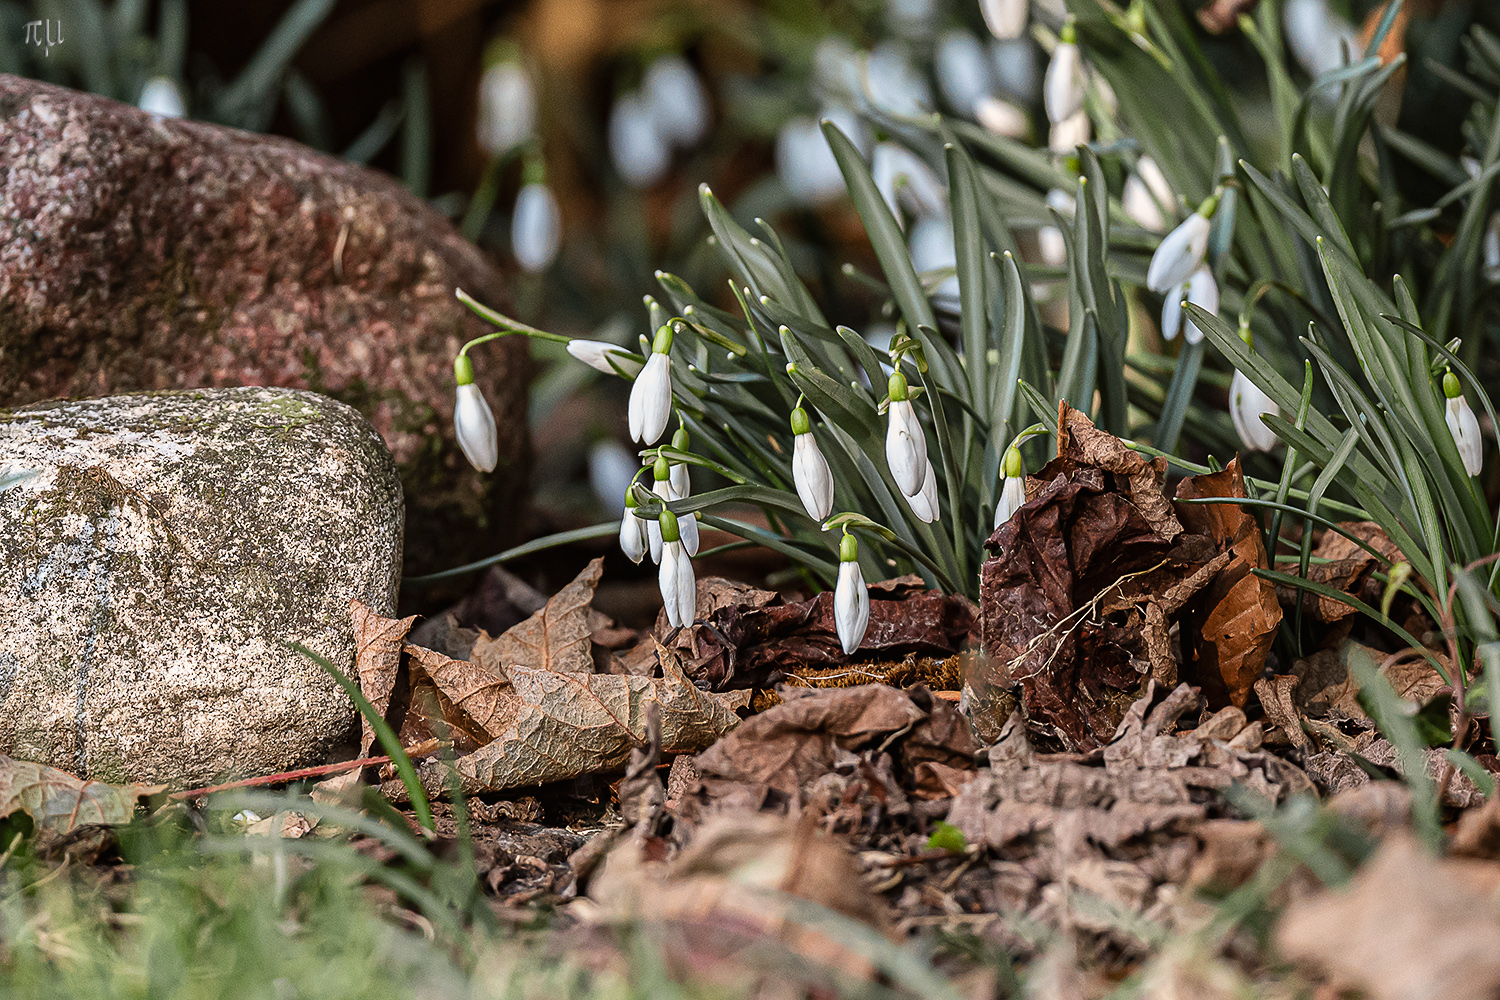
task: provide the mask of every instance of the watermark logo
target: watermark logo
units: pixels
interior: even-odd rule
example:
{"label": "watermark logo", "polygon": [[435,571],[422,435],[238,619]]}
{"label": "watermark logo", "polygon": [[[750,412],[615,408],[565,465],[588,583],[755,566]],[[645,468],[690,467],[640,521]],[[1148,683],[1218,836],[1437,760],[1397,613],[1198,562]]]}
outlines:
{"label": "watermark logo", "polygon": [[[63,41],[61,21],[45,20],[28,21],[25,25],[25,35],[24,44],[28,44],[38,47],[44,47],[44,56],[50,56],[50,48],[54,45],[61,45]],[[54,39],[54,26],[57,35]]]}

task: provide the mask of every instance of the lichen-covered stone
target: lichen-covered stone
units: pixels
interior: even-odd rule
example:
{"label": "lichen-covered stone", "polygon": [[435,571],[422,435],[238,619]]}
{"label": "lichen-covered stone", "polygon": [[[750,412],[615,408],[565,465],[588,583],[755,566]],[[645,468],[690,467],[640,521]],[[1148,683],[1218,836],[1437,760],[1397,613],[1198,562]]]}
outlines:
{"label": "lichen-covered stone", "polygon": [[291,141],[186,120],[161,119],[109,100],[14,76],[0,75],[0,406],[146,390],[239,385],[274,385],[325,392],[365,412],[395,454],[410,499],[408,573],[421,573],[493,551],[518,520],[506,514],[522,494],[526,471],[526,346],[519,337],[488,344],[477,355],[477,380],[499,419],[501,467],[482,478],[464,462],[453,437],[453,356],[464,341],[491,329],[454,300],[455,286],[499,307],[506,293],[499,273],[438,214],[385,175],[311,151]]}
{"label": "lichen-covered stone", "polygon": [[0,494],[0,750],[95,779],[200,786],[222,776],[271,773],[315,763],[350,732],[356,716],[348,698],[317,665],[285,644],[298,641],[347,671],[353,668],[354,640],[348,609],[351,597],[386,612],[393,609],[401,562],[403,492],[388,450],[365,418],[341,403],[314,393],[265,387],[133,394],[0,411],[0,473],[28,469],[39,473]]}

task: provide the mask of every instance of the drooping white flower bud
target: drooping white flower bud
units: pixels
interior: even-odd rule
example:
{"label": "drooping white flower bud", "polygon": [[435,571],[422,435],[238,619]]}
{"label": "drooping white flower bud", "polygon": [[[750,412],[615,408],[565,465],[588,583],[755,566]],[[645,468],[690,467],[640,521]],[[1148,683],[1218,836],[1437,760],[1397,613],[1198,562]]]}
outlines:
{"label": "drooping white flower bud", "polygon": [[679,147],[688,148],[697,144],[707,132],[711,118],[709,97],[698,74],[683,56],[674,53],[658,57],[645,72],[642,85],[643,93],[658,136]]}
{"label": "drooping white flower bud", "polygon": [[925,523],[931,523],[939,519],[940,507],[935,471],[930,458],[925,464],[925,470],[921,489],[916,493],[905,497],[915,516]]}
{"label": "drooping white flower bud", "polygon": [[139,97],[138,106],[140,110],[161,117],[183,117],[186,113],[185,102],[176,82],[169,77],[159,76],[147,80]]}
{"label": "drooping white flower bud", "polygon": [[941,92],[955,112],[965,117],[975,117],[979,101],[992,95],[993,89],[992,69],[983,45],[974,35],[964,29],[953,29],[944,33],[939,39],[934,59],[935,69]]}
{"label": "drooping white flower bud", "polygon": [[1071,118],[1081,109],[1085,90],[1082,56],[1076,42],[1076,30],[1070,18],[1063,26],[1044,76],[1043,88],[1044,106],[1050,122],[1057,125]]}
{"label": "drooping white flower bud", "polygon": [[877,187],[899,224],[904,224],[902,205],[920,218],[943,216],[948,212],[946,191],[935,172],[921,158],[905,147],[892,142],[884,142],[877,145],[872,153],[871,172]]}
{"label": "drooping white flower bud", "polygon": [[625,492],[625,509],[621,520],[620,535],[620,546],[625,555],[634,563],[639,564],[648,551],[646,522],[635,514],[638,505],[631,489]]}
{"label": "drooping white flower bud", "polygon": [[531,77],[518,61],[506,60],[489,65],[480,80],[480,110],[478,120],[478,141],[482,149],[492,156],[498,156],[530,140],[534,131],[536,115],[536,99]]}
{"label": "drooping white flower bud", "polygon": [[1092,136],[1092,122],[1086,110],[1081,109],[1061,122],[1053,124],[1049,132],[1048,141],[1048,151],[1061,156],[1074,154],[1078,146],[1087,145]]}
{"label": "drooping white flower bud", "polygon": [[455,431],[458,442],[467,459],[477,469],[484,472],[492,472],[498,463],[497,427],[491,410],[479,389],[474,383],[474,372],[472,360],[462,352],[455,360],[456,397],[455,416]]}
{"label": "drooping white flower bud", "polygon": [[597,370],[607,374],[618,374],[622,372],[627,376],[636,376],[642,369],[642,363],[631,356],[627,348],[606,342],[583,339],[575,339],[568,342],[566,349],[571,356]]}
{"label": "drooping white flower bud", "polygon": [[1122,194],[1122,205],[1127,215],[1143,228],[1152,231],[1159,231],[1165,228],[1168,216],[1174,205],[1173,193],[1160,168],[1150,156],[1142,156],[1137,162],[1135,171],[1126,179]]}
{"label": "drooping white flower bud", "polygon": [[997,530],[1013,516],[1015,512],[1026,503],[1024,462],[1020,452],[1014,445],[1007,449],[1004,457],[1002,470],[1004,477],[1001,495],[997,503],[992,531]]}
{"label": "drooping white flower bud", "polygon": [[696,581],[690,558],[680,538],[678,519],[669,511],[664,511],[660,517],[659,532],[663,540],[659,574],[659,586],[669,624],[675,627],[684,627],[691,624],[695,618],[696,602]]}
{"label": "drooping white flower bud", "polygon": [[669,143],[657,132],[655,120],[645,99],[638,93],[629,93],[618,98],[611,112],[608,127],[608,145],[616,170],[627,183],[636,188],[650,187],[662,178],[670,165],[671,152]]}
{"label": "drooping white flower bud", "polygon": [[[670,481],[670,473],[666,459],[659,456],[653,464],[653,480],[652,493],[664,502],[674,499]],[[653,563],[661,563],[662,539],[659,521],[648,521],[646,529],[650,553]]]}
{"label": "drooping white flower bud", "polygon": [[793,434],[793,457],[792,461],[793,481],[799,497],[810,518],[820,522],[826,519],[832,511],[834,499],[834,486],[831,471],[811,431],[810,420],[805,410],[798,406],[791,412],[790,423]]}
{"label": "drooping white flower bud", "polygon": [[1211,195],[1197,210],[1163,239],[1154,253],[1148,268],[1147,285],[1149,290],[1161,294],[1182,283],[1203,265],[1207,251],[1207,244],[1211,225],[1210,221],[1218,206],[1218,195]]}
{"label": "drooping white flower bud", "polygon": [[1479,475],[1483,467],[1483,441],[1480,426],[1474,413],[1463,393],[1457,376],[1451,371],[1445,374],[1443,382],[1444,393],[1447,401],[1445,419],[1463,463],[1467,475],[1471,477]]}
{"label": "drooping white flower bud", "polygon": [[858,543],[854,536],[846,533],[841,540],[839,572],[834,595],[834,613],[836,630],[845,656],[852,655],[859,646],[868,627],[869,615],[869,594],[858,563]]}
{"label": "drooping white flower bud", "polygon": [[[672,462],[670,466],[670,473],[669,480],[672,487],[675,499],[682,499],[690,496],[690,479],[687,464],[683,462]],[[674,450],[685,452],[690,448],[690,436],[685,427],[679,427],[673,436],[671,445]]]}
{"label": "drooping white flower bud", "polygon": [[1008,101],[992,96],[984,96],[976,102],[973,115],[979,124],[996,135],[1024,141],[1030,134],[1031,128],[1029,117],[1022,109]]}
{"label": "drooping white flower bud", "polygon": [[886,444],[886,456],[892,476],[903,495],[908,497],[920,493],[926,469],[927,453],[925,437],[920,421],[909,398],[907,380],[900,371],[891,373],[888,383],[889,399]]}
{"label": "drooping white flower bud", "polygon": [[1264,392],[1241,371],[1237,369],[1230,386],[1230,414],[1241,443],[1247,451],[1269,451],[1277,444],[1276,433],[1261,420],[1262,415],[1279,413],[1279,409],[1269,396]]}
{"label": "drooping white flower bud", "polygon": [[[1210,269],[1204,266],[1195,271],[1183,284],[1169,291],[1164,299],[1162,319],[1162,333],[1165,340],[1172,341],[1184,326],[1185,314],[1182,304],[1184,300],[1217,315],[1220,299],[1218,287]],[[1185,341],[1191,345],[1202,341],[1203,333],[1189,317],[1185,320]]]}
{"label": "drooping white flower bud", "polygon": [[526,183],[518,194],[512,221],[512,250],[517,261],[526,272],[533,273],[540,272],[549,266],[555,258],[561,245],[562,229],[561,212],[556,198],[545,183]]}
{"label": "drooping white flower bud", "polygon": [[1025,29],[1030,5],[1029,0],[980,0],[980,9],[987,27],[997,39],[1006,40],[1018,38]]}
{"label": "drooping white flower bud", "polygon": [[646,445],[653,445],[664,433],[671,413],[672,387],[669,355],[673,338],[670,326],[664,325],[657,333],[652,352],[642,371],[633,384],[627,407],[628,424],[632,438]]}
{"label": "drooping white flower bud", "polygon": [[918,116],[928,113],[932,107],[931,92],[925,78],[917,72],[910,60],[906,46],[899,41],[886,41],[881,43],[866,57],[864,65],[865,96],[874,107],[892,114],[903,116]]}

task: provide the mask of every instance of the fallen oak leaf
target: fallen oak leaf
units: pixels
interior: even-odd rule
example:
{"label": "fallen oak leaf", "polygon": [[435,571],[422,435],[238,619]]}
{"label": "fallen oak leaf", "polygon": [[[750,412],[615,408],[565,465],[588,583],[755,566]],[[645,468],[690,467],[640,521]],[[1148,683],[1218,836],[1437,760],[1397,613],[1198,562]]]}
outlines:
{"label": "fallen oak leaf", "polygon": [[698,753],[740,723],[733,706],[739,698],[700,691],[683,672],[673,651],[658,645],[657,653],[662,672],[661,678],[611,674],[587,674],[513,666],[508,669],[508,683],[494,687],[495,706],[487,724],[493,741],[454,762],[466,792],[538,785],[594,773],[616,772],[626,764],[632,750],[648,742],[648,710],[653,703],[659,712],[662,754]]}
{"label": "fallen oak leaf", "polygon": [[[415,615],[400,619],[387,618],[378,614],[356,598],[350,600],[350,611],[356,643],[355,668],[361,691],[383,718],[388,711],[398,676],[403,642],[417,620]],[[376,737],[368,719],[361,717],[361,739],[359,757],[366,757]]]}
{"label": "fallen oak leaf", "polygon": [[593,672],[592,634],[599,624],[591,613],[591,601],[603,571],[603,557],[592,560],[583,571],[529,618],[507,630],[495,640],[481,634],[471,655],[474,662],[503,670],[516,663],[536,669],[587,674]]}
{"label": "fallen oak leaf", "polygon": [[137,801],[159,793],[165,789],[165,785],[114,785],[97,781],[86,781],[62,770],[45,765],[15,759],[0,753],[0,819],[20,812],[30,817],[37,831],[51,837],[65,836],[81,826],[122,825],[132,820]]}

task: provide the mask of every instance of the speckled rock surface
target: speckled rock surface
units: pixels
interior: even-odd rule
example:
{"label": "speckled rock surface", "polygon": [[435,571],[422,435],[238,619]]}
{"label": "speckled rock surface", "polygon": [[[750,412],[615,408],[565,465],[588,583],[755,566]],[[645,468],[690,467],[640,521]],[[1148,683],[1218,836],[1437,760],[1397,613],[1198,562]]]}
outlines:
{"label": "speckled rock surface", "polygon": [[323,391],[365,412],[392,450],[410,497],[408,573],[421,573],[493,551],[518,520],[508,513],[523,491],[526,468],[526,348],[520,338],[507,338],[480,349],[478,380],[499,420],[501,467],[484,479],[469,468],[452,438],[452,357],[463,341],[490,329],[454,301],[455,285],[498,307],[506,298],[500,275],[445,220],[384,175],[316,153],[290,141],[185,120],[159,119],[113,101],[18,77],[0,75],[0,406],[144,390],[241,385],[272,385]]}
{"label": "speckled rock surface", "polygon": [[0,496],[0,751],[105,781],[159,781],[194,788],[226,775],[266,774],[320,762],[356,721],[351,702],[319,666],[283,645],[296,640],[350,671],[355,653],[348,602],[356,597],[380,611],[393,609],[401,564],[402,492],[389,452],[369,423],[351,408],[318,394],[280,389],[241,388],[129,395],[0,411],[0,470],[40,472]]}

